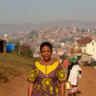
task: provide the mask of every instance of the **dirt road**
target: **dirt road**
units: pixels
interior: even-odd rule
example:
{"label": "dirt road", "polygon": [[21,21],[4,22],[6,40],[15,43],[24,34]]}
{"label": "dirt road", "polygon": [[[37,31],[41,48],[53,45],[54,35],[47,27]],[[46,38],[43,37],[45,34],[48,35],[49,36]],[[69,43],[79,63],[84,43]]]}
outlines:
{"label": "dirt road", "polygon": [[[28,92],[27,94],[28,90],[28,83],[27,81],[28,73],[24,73],[22,76],[16,77],[12,80],[11,81],[6,83],[0,84],[0,96],[27,96]],[[79,88],[80,94],[77,95],[79,96],[96,96],[96,69],[94,69],[91,67],[82,67],[81,65],[82,71],[82,76],[80,80],[79,81]],[[68,90],[66,90],[66,96],[68,96]]]}

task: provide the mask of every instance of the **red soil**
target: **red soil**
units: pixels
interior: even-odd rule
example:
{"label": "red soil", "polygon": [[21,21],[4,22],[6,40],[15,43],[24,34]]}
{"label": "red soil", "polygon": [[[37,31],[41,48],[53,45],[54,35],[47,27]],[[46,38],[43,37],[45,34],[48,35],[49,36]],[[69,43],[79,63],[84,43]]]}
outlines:
{"label": "red soil", "polygon": [[[28,75],[27,73],[25,74],[21,75],[23,76],[16,77],[12,80],[11,81],[6,83],[0,84],[0,96],[29,96],[27,95],[28,93],[28,84],[27,79]],[[79,78],[79,91],[82,93],[77,95],[78,96],[96,96],[96,69],[94,69],[91,67],[82,67],[81,65],[82,71],[82,76],[80,80]],[[64,96],[68,96],[68,90],[66,90],[66,95]]]}

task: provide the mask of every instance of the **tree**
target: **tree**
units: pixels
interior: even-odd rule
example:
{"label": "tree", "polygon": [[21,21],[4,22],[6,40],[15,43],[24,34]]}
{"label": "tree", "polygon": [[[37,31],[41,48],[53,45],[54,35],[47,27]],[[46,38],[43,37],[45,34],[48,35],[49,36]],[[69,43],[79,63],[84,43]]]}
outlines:
{"label": "tree", "polygon": [[59,59],[64,59],[68,57],[65,53],[59,57],[61,58]]}
{"label": "tree", "polygon": [[69,32],[72,34],[73,34],[73,31]]}
{"label": "tree", "polygon": [[84,29],[81,30],[83,34],[85,31]]}
{"label": "tree", "polygon": [[19,52],[20,55],[20,47],[21,49],[20,42],[18,40],[15,44],[17,45],[15,46],[17,54]]}
{"label": "tree", "polygon": [[59,45],[56,47],[61,48],[61,46]]}
{"label": "tree", "polygon": [[76,28],[76,32],[80,32],[79,28]]}
{"label": "tree", "polygon": [[14,54],[18,54],[19,53],[20,55],[20,49],[21,45],[20,47],[20,42],[18,41],[14,43],[16,44],[15,47],[16,49],[11,50],[11,53]]}
{"label": "tree", "polygon": [[20,48],[20,42],[18,40],[15,44],[17,45],[15,47],[18,52]]}
{"label": "tree", "polygon": [[8,43],[12,43],[14,42],[10,39],[8,39]]}

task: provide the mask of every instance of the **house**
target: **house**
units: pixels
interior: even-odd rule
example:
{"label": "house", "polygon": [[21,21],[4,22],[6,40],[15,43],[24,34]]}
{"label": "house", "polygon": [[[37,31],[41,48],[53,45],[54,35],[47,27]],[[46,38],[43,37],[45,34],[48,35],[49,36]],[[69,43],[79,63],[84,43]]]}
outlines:
{"label": "house", "polygon": [[6,40],[5,40],[1,38],[0,39],[0,53],[6,53]]}
{"label": "house", "polygon": [[20,51],[23,52],[27,50],[25,49],[30,49],[30,46],[24,45],[20,45],[21,47]]}
{"label": "house", "polygon": [[[96,41],[93,39],[89,37],[85,37],[87,38],[80,39],[75,41],[74,45],[74,49],[76,49],[82,51],[84,53],[92,55],[92,59],[93,57],[96,61]],[[75,53],[74,51],[73,53]]]}
{"label": "house", "polygon": [[75,53],[71,56],[74,57],[78,60],[77,61],[83,62],[86,61],[91,61],[92,56],[91,58],[92,55],[85,53],[81,53],[83,52],[79,53]]}

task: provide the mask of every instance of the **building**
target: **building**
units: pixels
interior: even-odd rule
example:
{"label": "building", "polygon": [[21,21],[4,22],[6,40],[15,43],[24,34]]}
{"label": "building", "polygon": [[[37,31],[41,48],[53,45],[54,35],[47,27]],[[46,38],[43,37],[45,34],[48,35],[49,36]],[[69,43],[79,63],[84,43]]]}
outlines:
{"label": "building", "polygon": [[[80,50],[77,52],[81,52],[80,51],[87,54],[90,54],[92,58],[94,58],[96,61],[96,41],[93,39],[89,37],[85,37],[87,38],[80,39],[75,41],[74,45],[74,49]],[[74,51],[73,53],[75,53]]]}
{"label": "building", "polygon": [[82,62],[87,61],[91,61],[91,57],[92,55],[85,53],[81,53],[83,52],[79,53],[74,53],[72,56],[76,58],[78,62],[79,61]]}
{"label": "building", "polygon": [[0,53],[6,53],[6,40],[5,40],[1,38],[0,39]]}
{"label": "building", "polygon": [[24,45],[19,45],[21,46],[20,51],[23,52],[27,50],[25,49],[30,49],[30,46]]}

